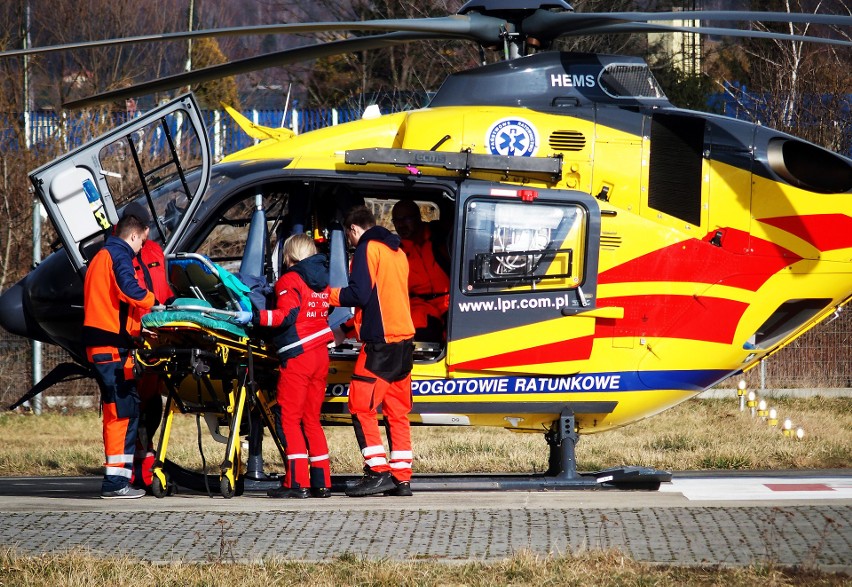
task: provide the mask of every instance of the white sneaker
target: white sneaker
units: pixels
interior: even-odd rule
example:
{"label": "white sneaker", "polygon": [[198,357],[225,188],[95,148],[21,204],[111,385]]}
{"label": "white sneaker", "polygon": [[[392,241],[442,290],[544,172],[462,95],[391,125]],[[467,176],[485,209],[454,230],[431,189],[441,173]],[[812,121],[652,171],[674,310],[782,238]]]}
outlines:
{"label": "white sneaker", "polygon": [[104,499],[134,499],[143,497],[146,493],[144,489],[137,489],[128,485],[117,490],[101,493],[100,497]]}

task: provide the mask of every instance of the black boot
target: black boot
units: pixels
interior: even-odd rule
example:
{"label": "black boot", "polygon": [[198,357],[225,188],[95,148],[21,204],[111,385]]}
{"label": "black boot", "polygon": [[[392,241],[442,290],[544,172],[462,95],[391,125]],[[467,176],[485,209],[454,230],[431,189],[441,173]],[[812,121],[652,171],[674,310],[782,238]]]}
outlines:
{"label": "black boot", "polygon": [[318,488],[312,488],[311,493],[312,497],[317,498],[327,498],[331,497],[331,489],[326,487],[320,487]]}
{"label": "black boot", "polygon": [[307,488],[297,488],[277,487],[279,488],[268,490],[267,495],[272,498],[291,498],[302,499],[310,497],[310,490]]}
{"label": "black boot", "polygon": [[409,497],[413,495],[410,484],[410,482],[395,482],[396,486],[392,489],[383,493],[388,496],[392,496]]}
{"label": "black boot", "polygon": [[361,497],[370,495],[379,494],[395,489],[395,484],[392,476],[390,472],[376,473],[369,470],[358,482],[346,488],[345,492],[347,496],[354,497]]}

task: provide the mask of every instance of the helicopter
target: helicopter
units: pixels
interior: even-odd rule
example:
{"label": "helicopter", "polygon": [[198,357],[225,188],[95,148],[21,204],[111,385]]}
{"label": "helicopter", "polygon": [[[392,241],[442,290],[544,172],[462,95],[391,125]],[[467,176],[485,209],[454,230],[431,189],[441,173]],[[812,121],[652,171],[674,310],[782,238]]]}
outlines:
{"label": "helicopter", "polygon": [[[297,135],[286,129],[260,127],[235,113],[238,122],[258,143],[213,164],[203,122],[192,95],[180,97],[31,173],[30,178],[64,245],[0,297],[0,324],[12,333],[62,346],[72,357],[31,390],[32,395],[67,377],[87,375],[82,342],[82,275],[123,206],[134,200],[151,208],[154,235],[168,255],[195,252],[236,268],[254,209],[261,206],[270,218],[265,273],[277,277],[276,246],[288,233],[306,231],[332,250],[342,242],[339,223],[349,206],[364,203],[385,212],[398,200],[411,199],[448,228],[451,263],[449,309],[442,341],[416,344],[411,423],[441,426],[494,426],[544,435],[550,449],[550,469],[542,479],[500,480],[496,487],[583,487],[617,484],[659,485],[666,472],[631,468],[578,475],[573,454],[579,435],[606,431],[648,418],[754,366],[844,307],[852,296],[852,159],[800,139],[754,123],[679,108],[671,104],[643,59],[629,56],[546,51],[554,40],[565,35],[678,31],[850,45],[844,40],[760,31],[667,24],[670,20],[804,22],[850,27],[852,16],[724,11],[577,13],[565,1],[472,0],[450,17],[342,23],[303,23],[155,35],[170,39],[204,35],[355,30],[380,33],[283,51],[139,84],[68,103],[68,108],[84,107],[267,67],[424,39],[465,39],[502,49],[506,60],[450,75],[426,108],[373,117]],[[347,393],[355,352],[334,347],[323,414],[326,423],[348,423]],[[149,39],[139,37],[33,49],[29,53]],[[346,262],[332,266],[332,283],[345,284]],[[87,199],[82,184],[93,183],[98,197]]]}

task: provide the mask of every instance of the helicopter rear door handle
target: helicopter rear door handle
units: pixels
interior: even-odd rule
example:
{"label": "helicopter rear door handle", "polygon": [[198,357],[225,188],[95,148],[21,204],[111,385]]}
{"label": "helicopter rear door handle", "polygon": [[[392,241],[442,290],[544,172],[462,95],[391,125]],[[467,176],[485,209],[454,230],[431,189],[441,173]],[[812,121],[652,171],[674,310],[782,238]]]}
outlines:
{"label": "helicopter rear door handle", "polygon": [[586,310],[575,311],[573,308],[563,308],[561,312],[563,316],[576,316],[600,318],[622,319],[624,316],[624,308],[612,306],[613,307],[603,307]]}

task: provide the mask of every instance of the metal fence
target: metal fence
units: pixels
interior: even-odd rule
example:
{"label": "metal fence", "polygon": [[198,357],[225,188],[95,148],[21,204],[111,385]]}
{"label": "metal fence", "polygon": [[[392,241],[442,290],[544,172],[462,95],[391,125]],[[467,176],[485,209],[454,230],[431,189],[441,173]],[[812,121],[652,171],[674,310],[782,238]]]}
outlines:
{"label": "metal fence", "polygon": [[[0,139],[0,149],[10,151],[22,148],[22,142],[16,134],[10,130],[15,126],[28,128],[31,148],[37,152],[44,151],[55,152],[59,143],[62,152],[68,152],[88,142],[99,129],[113,128],[145,113],[114,112],[109,114],[85,112],[72,114],[49,111],[34,111],[26,114],[0,114]],[[292,110],[249,110],[240,112],[255,124],[275,128],[283,127],[292,130],[297,134],[358,119],[362,113],[354,109],[322,109]],[[239,126],[225,111],[219,110],[202,111],[215,161],[227,155],[253,145],[256,141],[244,133]],[[14,118],[23,124],[12,125]]]}
{"label": "metal fence", "polygon": [[[0,149],[11,150],[20,148],[18,139],[10,130],[9,118],[24,118],[25,126],[29,128],[31,148],[55,150],[57,141],[61,141],[63,153],[90,141],[94,129],[113,128],[133,118],[144,115],[144,112],[115,112],[107,114],[84,111],[71,114],[48,111],[32,111],[25,116],[20,114],[0,114]],[[242,110],[242,114],[256,124],[274,128],[288,128],[298,134],[355,120],[362,116],[363,108],[302,109]],[[764,95],[748,92],[744,87],[733,84],[728,90],[710,95],[707,101],[709,109],[730,117],[765,123],[769,117],[765,112],[778,102]],[[215,160],[250,146],[257,141],[246,135],[226,112],[221,110],[208,110],[203,113]],[[831,111],[837,118],[834,124],[845,129],[843,136],[835,141],[841,150],[847,150],[852,143],[852,95],[817,96],[809,101],[823,105],[830,100]],[[383,114],[398,110],[392,104],[382,109]],[[808,125],[808,120],[805,116],[798,123]]]}

